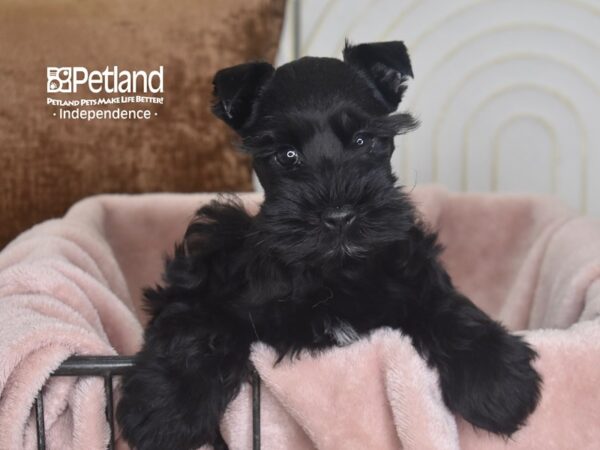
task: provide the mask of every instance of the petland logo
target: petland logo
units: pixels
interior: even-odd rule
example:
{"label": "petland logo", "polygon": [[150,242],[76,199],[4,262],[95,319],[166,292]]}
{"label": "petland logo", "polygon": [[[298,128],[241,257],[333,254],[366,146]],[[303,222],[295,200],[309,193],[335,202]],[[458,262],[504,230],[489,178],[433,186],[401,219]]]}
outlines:
{"label": "petland logo", "polygon": [[86,86],[91,93],[123,94],[142,93],[163,94],[163,65],[156,70],[148,72],[140,70],[136,71],[120,70],[116,65],[111,68],[107,67],[103,70],[94,70],[90,71],[84,67],[47,67],[47,93],[51,94],[60,93],[77,93],[79,87]]}
{"label": "petland logo", "polygon": [[[163,66],[148,72],[141,70],[120,70],[117,66],[107,67],[103,70],[90,70],[79,67],[47,67],[47,93],[46,104],[51,107],[50,111],[53,117],[63,120],[125,120],[140,119],[147,120],[158,117],[160,109],[164,103],[164,70]],[[81,91],[80,96],[69,96],[65,98],[64,94],[76,94]],[[99,95],[85,95],[90,93]]]}

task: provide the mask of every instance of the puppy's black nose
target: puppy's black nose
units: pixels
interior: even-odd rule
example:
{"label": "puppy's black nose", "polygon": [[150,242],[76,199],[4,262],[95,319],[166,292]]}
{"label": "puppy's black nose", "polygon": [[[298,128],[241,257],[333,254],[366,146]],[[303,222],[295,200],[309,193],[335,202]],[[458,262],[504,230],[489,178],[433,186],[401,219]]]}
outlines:
{"label": "puppy's black nose", "polygon": [[333,230],[337,229],[341,230],[350,225],[355,219],[355,214],[350,205],[345,205],[340,207],[334,207],[327,209],[323,212],[322,218],[323,222],[328,229]]}

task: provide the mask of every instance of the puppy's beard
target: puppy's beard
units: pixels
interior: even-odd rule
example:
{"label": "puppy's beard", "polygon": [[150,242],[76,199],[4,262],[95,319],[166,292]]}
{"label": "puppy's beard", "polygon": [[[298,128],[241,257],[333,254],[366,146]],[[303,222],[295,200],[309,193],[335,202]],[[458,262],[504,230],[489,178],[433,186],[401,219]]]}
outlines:
{"label": "puppy's beard", "polygon": [[351,242],[347,241],[346,242],[342,242],[341,246],[341,250],[343,255],[353,259],[357,259],[364,258],[367,254],[367,250],[363,247]]}
{"label": "puppy's beard", "polygon": [[331,244],[327,250],[323,254],[325,259],[335,260],[354,259],[360,259],[366,257],[368,253],[367,248],[342,234],[342,235],[330,239]]}

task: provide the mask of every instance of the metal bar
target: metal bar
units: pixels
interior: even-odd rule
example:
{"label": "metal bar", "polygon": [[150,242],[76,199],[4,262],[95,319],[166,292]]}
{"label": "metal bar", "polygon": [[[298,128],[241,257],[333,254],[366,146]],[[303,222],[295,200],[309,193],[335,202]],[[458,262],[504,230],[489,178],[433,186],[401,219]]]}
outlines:
{"label": "metal bar", "polygon": [[260,450],[261,444],[261,422],[260,413],[261,381],[258,373],[255,368],[252,371],[252,409],[253,431],[253,442],[252,446],[253,450]]}
{"label": "metal bar", "polygon": [[73,356],[64,361],[52,375],[57,376],[101,376],[108,373],[115,375],[122,375],[134,366],[134,357],[112,356]]}
{"label": "metal bar", "polygon": [[114,450],[115,441],[114,431],[113,402],[113,393],[112,376],[109,374],[104,376],[104,382],[106,401],[106,418],[109,424],[110,432],[110,438],[108,448],[108,450]]}
{"label": "metal bar", "polygon": [[43,402],[43,394],[41,389],[35,400],[36,419],[37,439],[37,446],[38,450],[45,450],[46,446],[45,439],[44,409]]}
{"label": "metal bar", "polygon": [[[113,375],[122,375],[134,366],[134,358],[119,356],[73,356],[64,361],[59,368],[54,371],[53,376],[103,376],[106,400],[106,418],[110,427],[110,433],[109,450],[113,450],[115,445],[114,418],[114,404],[112,379]],[[258,372],[253,368],[251,373],[252,395],[252,450],[261,450],[261,418],[260,414],[261,392],[261,381]],[[46,449],[42,391],[40,391],[35,401],[38,450]]]}

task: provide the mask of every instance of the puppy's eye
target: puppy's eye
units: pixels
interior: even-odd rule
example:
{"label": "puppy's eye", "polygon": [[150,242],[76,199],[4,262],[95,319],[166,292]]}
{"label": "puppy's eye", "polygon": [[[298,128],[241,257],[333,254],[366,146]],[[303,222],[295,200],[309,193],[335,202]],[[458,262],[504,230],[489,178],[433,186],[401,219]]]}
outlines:
{"label": "puppy's eye", "polygon": [[368,146],[372,142],[373,136],[367,133],[361,132],[362,133],[357,133],[353,138],[352,142],[352,146],[356,148]]}
{"label": "puppy's eye", "polygon": [[295,148],[291,147],[286,147],[279,150],[275,153],[275,158],[278,163],[283,167],[287,168],[291,168],[298,165],[300,162],[300,157],[298,152]]}

